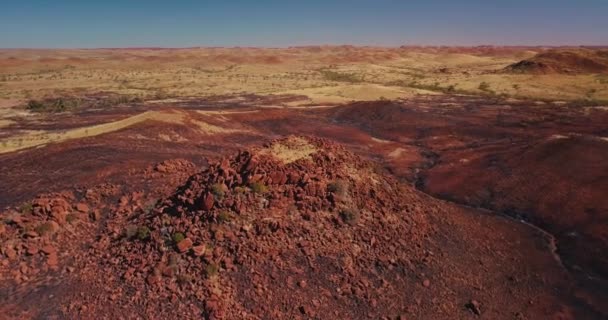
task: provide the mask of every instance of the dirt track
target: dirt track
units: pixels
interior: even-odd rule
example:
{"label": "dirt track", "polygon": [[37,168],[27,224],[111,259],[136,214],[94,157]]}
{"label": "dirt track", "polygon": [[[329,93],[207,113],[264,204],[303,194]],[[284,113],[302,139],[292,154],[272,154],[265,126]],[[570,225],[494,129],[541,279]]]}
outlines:
{"label": "dirt track", "polygon": [[[156,118],[98,135],[0,155],[1,170],[0,205],[17,207],[41,193],[73,191],[75,204],[86,199],[85,195],[113,185],[111,195],[100,197],[89,206],[99,205],[103,219],[84,223],[85,228],[70,231],[71,241],[94,246],[98,240],[82,231],[98,230],[100,237],[127,222],[114,213],[123,194],[134,208],[167,197],[193,173],[207,166],[207,158],[213,161],[267,141],[293,134],[320,137],[342,144],[350,151],[381,166],[405,185],[415,185],[430,195],[470,206],[494,210],[496,214],[450,204],[410,190],[408,194],[431,226],[430,242],[423,244],[426,261],[400,284],[410,294],[393,307],[376,298],[381,310],[374,311],[369,298],[360,317],[398,316],[401,312],[409,318],[438,319],[457,314],[459,318],[473,317],[472,311],[466,305],[471,299],[481,301],[483,316],[494,319],[531,318],[601,318],[608,314],[604,303],[608,265],[603,254],[608,248],[604,235],[607,229],[608,205],[605,201],[608,141],[602,140],[607,134],[608,113],[604,110],[534,105],[530,102],[498,101],[467,97],[429,96],[398,102],[363,102],[331,108],[261,108],[262,105],[280,105],[276,98],[246,97],[238,103],[199,101],[148,105],[134,110],[118,109],[99,112],[86,111],[67,120],[58,117],[46,130],[54,131],[122,120],[148,110],[183,114],[183,120],[169,122]],[[117,301],[129,312],[162,315],[170,305],[130,310],[121,293],[104,291],[89,274],[87,252],[72,243],[61,246],[62,257],[73,254],[75,266],[85,268],[74,277],[64,271],[70,260],[61,259],[59,272],[37,267],[37,274],[14,272],[17,265],[5,260],[1,292],[11,315],[44,316],[35,307],[23,314],[22,304],[34,300],[50,310],[48,315],[114,316],[111,310],[90,308],[106,299]],[[45,298],[32,298],[34,283],[44,275],[65,281],[52,289],[60,304]],[[514,220],[502,218],[500,213],[526,220],[554,235],[557,240],[557,251],[564,261],[566,270],[553,258],[550,237]],[[80,292],[84,287],[76,280],[89,281],[95,298],[90,300],[77,299],[67,291]],[[192,166],[179,166],[158,170],[157,163],[177,158],[193,162]],[[5,297],[15,285],[13,280],[21,283],[18,293]],[[191,311],[184,305],[177,309],[186,317]],[[263,298],[256,295],[242,298],[244,302]],[[71,306],[69,301],[82,301],[80,306]],[[338,313],[344,317],[359,317],[349,313]],[[432,285],[420,285],[427,279]],[[269,279],[258,279],[267,285]]]}

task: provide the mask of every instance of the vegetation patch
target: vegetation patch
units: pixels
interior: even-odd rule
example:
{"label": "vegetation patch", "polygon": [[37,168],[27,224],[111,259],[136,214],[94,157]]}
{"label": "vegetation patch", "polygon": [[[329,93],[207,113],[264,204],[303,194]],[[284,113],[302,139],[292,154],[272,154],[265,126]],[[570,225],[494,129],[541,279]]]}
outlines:
{"label": "vegetation patch", "polygon": [[220,183],[216,183],[211,186],[211,191],[214,196],[219,199],[221,199],[223,198],[225,194],[224,185]]}
{"label": "vegetation patch", "polygon": [[338,82],[356,83],[360,83],[364,81],[362,78],[355,74],[351,73],[346,73],[334,71],[326,69],[321,69],[319,71],[323,78],[326,80]]}
{"label": "vegetation patch", "polygon": [[339,215],[343,222],[350,225],[354,225],[358,221],[360,217],[360,213],[358,209],[354,208],[347,208],[342,210],[341,210]]}
{"label": "vegetation patch", "polygon": [[71,111],[76,109],[91,108],[104,108],[124,104],[142,103],[142,99],[138,96],[112,94],[105,96],[71,97],[49,98],[38,100],[29,100],[25,107],[28,110],[32,112],[43,113],[55,113]]}
{"label": "vegetation patch", "polygon": [[150,230],[148,227],[144,226],[129,225],[125,230],[125,237],[129,239],[147,240],[150,236]]}
{"label": "vegetation patch", "polygon": [[183,233],[179,232],[173,234],[172,239],[175,244],[177,244],[185,239],[185,235]]}
{"label": "vegetation patch", "polygon": [[268,191],[268,187],[264,184],[260,182],[254,182],[250,184],[250,186],[251,190],[255,193],[260,194],[266,193]]}
{"label": "vegetation patch", "polygon": [[45,222],[40,224],[35,228],[35,232],[42,236],[48,235],[53,233],[54,232],[54,228],[52,223],[50,222]]}
{"label": "vegetation patch", "polygon": [[218,265],[213,263],[210,263],[206,265],[205,270],[205,274],[207,278],[212,278],[216,276],[219,272],[219,267]]}
{"label": "vegetation patch", "polygon": [[32,213],[33,209],[33,207],[31,203],[30,202],[26,202],[20,206],[19,211],[23,214],[28,214]]}
{"label": "vegetation patch", "polygon": [[349,185],[348,181],[341,179],[335,181],[328,184],[328,191],[335,194],[337,196],[344,198],[348,196],[349,189]]}
{"label": "vegetation patch", "polygon": [[223,211],[218,214],[216,219],[218,223],[225,223],[230,222],[231,218],[231,217],[230,213],[226,211]]}

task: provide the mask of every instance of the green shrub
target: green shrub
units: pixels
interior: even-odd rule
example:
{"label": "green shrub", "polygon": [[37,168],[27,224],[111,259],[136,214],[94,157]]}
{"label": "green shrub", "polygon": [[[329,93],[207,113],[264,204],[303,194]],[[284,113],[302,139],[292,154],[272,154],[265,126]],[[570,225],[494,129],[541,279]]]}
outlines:
{"label": "green shrub", "polygon": [[484,91],[490,91],[490,85],[486,82],[484,81],[483,83],[482,81],[478,87],[479,90]]}
{"label": "green shrub", "polygon": [[33,205],[31,203],[27,202],[23,204],[22,204],[20,208],[20,212],[23,214],[27,214],[32,213],[33,209]]}
{"label": "green shrub", "polygon": [[340,179],[335,181],[328,184],[328,191],[333,193],[337,195],[338,196],[343,197],[347,196],[347,195],[349,191],[349,185],[347,181],[342,179]]}
{"label": "green shrub", "polygon": [[205,274],[207,278],[211,278],[216,276],[217,275],[219,271],[219,267],[218,265],[213,263],[210,263],[206,265],[205,270]]}
{"label": "green shrub", "polygon": [[347,73],[343,73],[325,69],[319,71],[325,80],[340,82],[357,83],[364,81],[356,75],[355,74]]}
{"label": "green shrub", "polygon": [[126,227],[125,232],[125,237],[129,239],[135,239],[144,240],[149,239],[150,235],[150,230],[147,226],[143,226],[130,225]]}
{"label": "green shrub", "polygon": [[172,239],[173,240],[175,244],[177,244],[183,240],[185,239],[185,235],[183,233],[179,232],[173,234]]}
{"label": "green shrub", "polygon": [[46,222],[39,224],[35,229],[36,233],[37,233],[42,236],[52,233],[54,231],[53,228],[53,224],[50,222]]}
{"label": "green shrub", "polygon": [[354,208],[348,208],[340,211],[340,217],[344,223],[351,225],[355,224],[358,220],[360,216],[358,209]]}
{"label": "green shrub", "polygon": [[223,211],[219,213],[217,217],[217,222],[220,223],[225,223],[230,221],[231,219],[231,218],[230,214],[226,211]]}
{"label": "green shrub", "polygon": [[220,183],[216,183],[211,186],[211,191],[216,198],[221,199],[223,198],[225,194],[224,191],[224,185]]}
{"label": "green shrub", "polygon": [[71,224],[72,223],[77,220],[78,220],[78,215],[74,213],[71,213],[66,216],[66,221]]}
{"label": "green shrub", "polygon": [[27,105],[27,109],[31,111],[42,111],[45,107],[45,106],[42,102],[35,100],[30,100]]}
{"label": "green shrub", "polygon": [[80,99],[76,98],[57,98],[55,99],[48,99],[41,101],[35,100],[31,100],[27,103],[26,108],[33,112],[62,112],[67,111],[71,109],[77,108],[81,103]]}
{"label": "green shrub", "polygon": [[250,186],[251,190],[255,193],[262,194],[267,192],[268,190],[267,186],[260,182],[254,182],[250,184]]}
{"label": "green shrub", "polygon": [[137,230],[136,235],[139,240],[145,240],[149,238],[150,236],[150,230],[149,228],[145,226],[140,226],[142,227],[138,227]]}

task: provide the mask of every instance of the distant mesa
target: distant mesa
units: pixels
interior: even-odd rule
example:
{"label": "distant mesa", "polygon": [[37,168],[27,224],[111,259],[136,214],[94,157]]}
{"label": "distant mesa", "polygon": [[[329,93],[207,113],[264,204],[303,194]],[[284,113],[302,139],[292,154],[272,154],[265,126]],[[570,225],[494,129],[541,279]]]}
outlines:
{"label": "distant mesa", "polygon": [[594,74],[601,73],[608,74],[608,50],[600,50],[584,49],[556,49],[540,53],[529,59],[526,59],[510,65],[504,71],[515,73],[544,74]]}

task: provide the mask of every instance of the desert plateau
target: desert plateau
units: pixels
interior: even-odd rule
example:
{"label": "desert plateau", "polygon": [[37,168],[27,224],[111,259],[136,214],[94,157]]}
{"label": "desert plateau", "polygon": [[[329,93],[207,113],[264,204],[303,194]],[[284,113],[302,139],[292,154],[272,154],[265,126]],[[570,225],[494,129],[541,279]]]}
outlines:
{"label": "desert plateau", "polygon": [[0,50],[1,141],[0,304],[1,317],[41,319],[191,318],[226,319],[474,319],[604,319],[608,314],[608,201],[608,83],[605,60],[586,61],[608,53],[602,48],[489,47],[409,47],[393,48],[322,46],[279,49],[237,48],[58,50]]}
{"label": "desert plateau", "polygon": [[608,3],[599,0],[482,2],[478,1],[250,1],[27,1],[5,2],[0,13],[0,320],[58,320],[62,319],[347,320],[608,320],[608,37]]}

